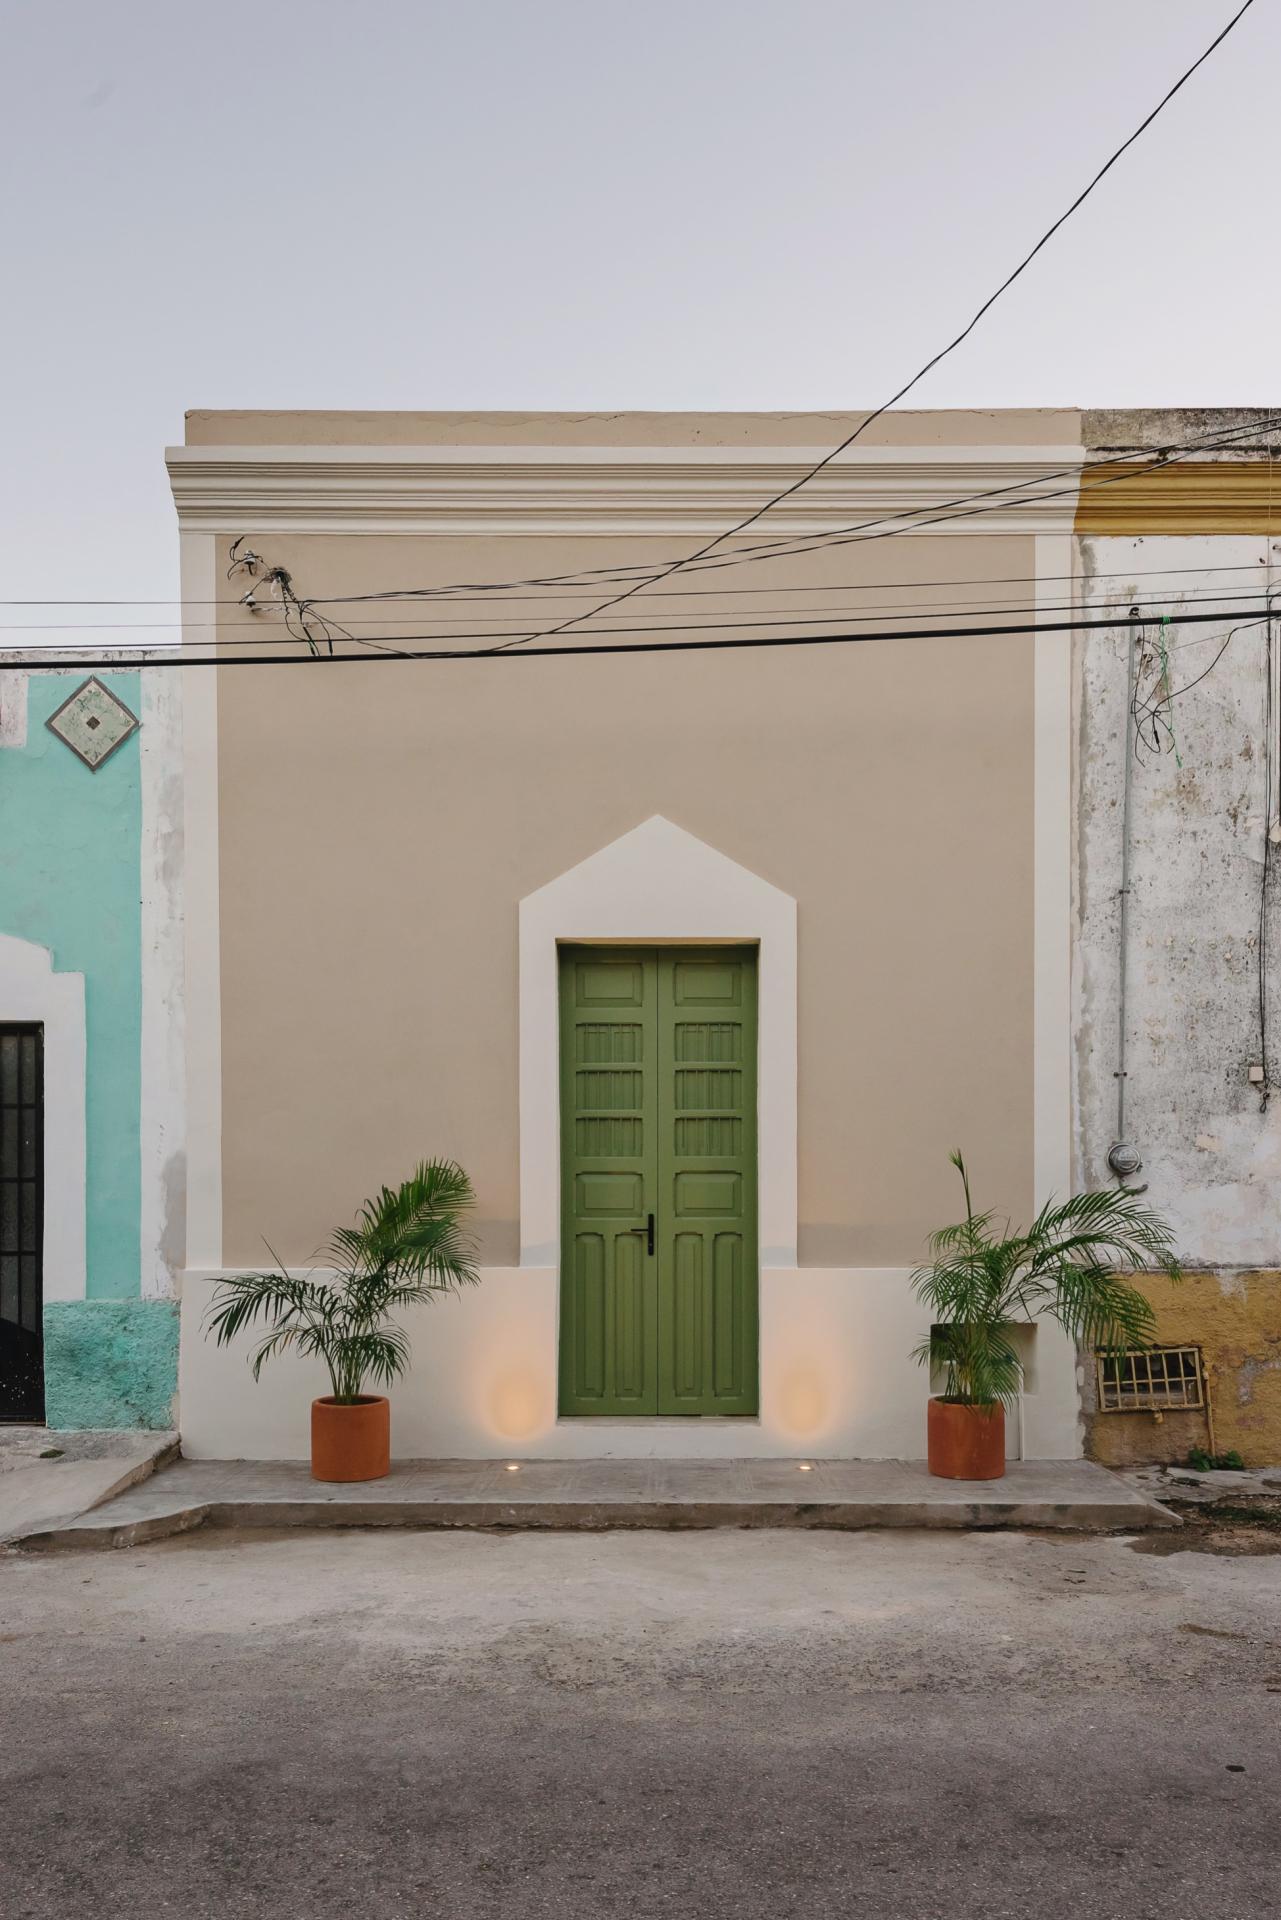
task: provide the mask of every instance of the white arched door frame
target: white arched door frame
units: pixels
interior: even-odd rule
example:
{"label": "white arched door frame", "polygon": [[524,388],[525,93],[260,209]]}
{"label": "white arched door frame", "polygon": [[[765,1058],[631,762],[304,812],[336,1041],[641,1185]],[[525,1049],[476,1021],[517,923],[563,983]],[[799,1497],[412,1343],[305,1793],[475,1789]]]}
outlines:
{"label": "white arched door frame", "polygon": [[521,1266],[558,1267],[560,1224],[558,984],[557,947],[566,942],[627,942],[635,944],[745,942],[759,944],[758,1034],[759,1242],[761,1267],[795,1267],[797,1234],[797,907],[794,899],[661,816],[656,815],[528,896],[520,904],[520,1124]]}

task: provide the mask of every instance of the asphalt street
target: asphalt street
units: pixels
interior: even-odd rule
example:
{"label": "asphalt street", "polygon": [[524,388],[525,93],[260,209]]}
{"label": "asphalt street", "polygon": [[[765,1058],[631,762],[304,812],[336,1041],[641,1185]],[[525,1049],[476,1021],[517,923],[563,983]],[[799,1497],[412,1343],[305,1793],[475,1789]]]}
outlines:
{"label": "asphalt street", "polygon": [[87,1920],[105,1915],[323,1920],[356,1914],[472,1917],[759,1916],[979,1917],[1080,1914],[1095,1920],[1244,1920],[1281,1911],[1281,1557],[1139,1550],[1123,1540],[1001,1534],[660,1533],[607,1535],[201,1534],[126,1553],[0,1554],[0,1906],[8,1920]]}

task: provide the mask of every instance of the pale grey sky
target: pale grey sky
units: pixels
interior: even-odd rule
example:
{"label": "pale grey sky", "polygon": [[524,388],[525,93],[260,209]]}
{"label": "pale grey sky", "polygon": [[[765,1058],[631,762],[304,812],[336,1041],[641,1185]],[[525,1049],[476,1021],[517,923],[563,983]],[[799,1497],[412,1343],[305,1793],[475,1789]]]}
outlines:
{"label": "pale grey sky", "polygon": [[[176,542],[161,455],[188,407],[855,408],[878,403],[959,326],[1236,9],[1229,0],[673,0],[110,0],[4,0],[0,126],[4,188],[3,596],[176,595]],[[964,348],[917,390],[912,404],[1272,404],[1279,401],[1274,79],[1281,70],[1281,5],[1262,0]]]}

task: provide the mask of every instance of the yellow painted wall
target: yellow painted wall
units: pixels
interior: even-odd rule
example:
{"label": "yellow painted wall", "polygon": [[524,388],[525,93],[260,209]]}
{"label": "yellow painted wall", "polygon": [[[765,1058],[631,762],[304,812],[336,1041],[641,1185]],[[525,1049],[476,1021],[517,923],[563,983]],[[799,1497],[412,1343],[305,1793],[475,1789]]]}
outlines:
{"label": "yellow painted wall", "polygon": [[[1281,1463],[1281,1273],[1269,1271],[1240,1274],[1188,1274],[1179,1286],[1147,1275],[1140,1281],[1156,1311],[1158,1345],[1199,1345],[1203,1350],[1209,1376],[1217,1451],[1238,1451],[1249,1468]],[[1204,1412],[1171,1412],[1160,1418],[1146,1413],[1102,1414],[1093,1411],[1087,1418],[1087,1451],[1106,1466],[1185,1461],[1190,1447],[1208,1444]],[[1086,1388],[1092,1399],[1093,1379]]]}
{"label": "yellow painted wall", "polygon": [[1281,525],[1281,469],[1272,460],[1230,461],[1184,461],[1161,468],[1151,464],[1158,456],[1154,453],[1106,465],[1094,464],[1082,477],[1075,521],[1077,535],[1185,535],[1274,534]]}

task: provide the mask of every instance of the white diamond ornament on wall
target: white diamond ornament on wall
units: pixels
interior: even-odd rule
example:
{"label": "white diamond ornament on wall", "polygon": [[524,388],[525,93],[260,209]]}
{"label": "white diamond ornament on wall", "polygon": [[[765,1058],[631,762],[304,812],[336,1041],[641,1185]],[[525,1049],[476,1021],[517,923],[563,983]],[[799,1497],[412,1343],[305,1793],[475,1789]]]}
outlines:
{"label": "white diamond ornament on wall", "polygon": [[90,677],[47,719],[46,726],[61,739],[91,771],[96,771],[140,726],[139,720],[122,701],[95,677]]}

